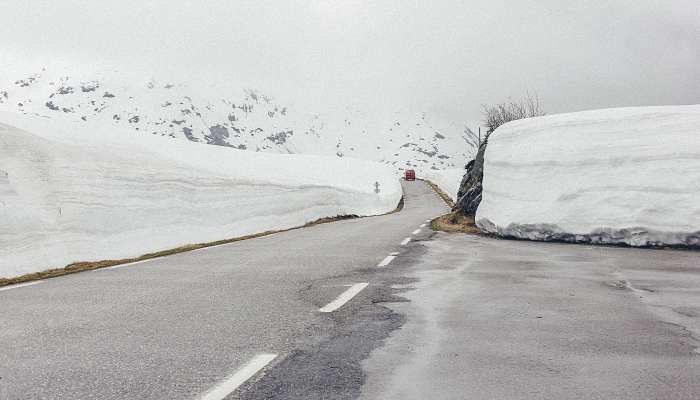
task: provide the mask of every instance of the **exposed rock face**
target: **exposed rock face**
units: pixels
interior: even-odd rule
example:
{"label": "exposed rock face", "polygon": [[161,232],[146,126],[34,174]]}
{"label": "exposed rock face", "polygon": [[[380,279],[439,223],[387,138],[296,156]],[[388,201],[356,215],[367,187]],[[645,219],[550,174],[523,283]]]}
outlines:
{"label": "exposed rock face", "polygon": [[227,140],[230,135],[228,129],[225,127],[220,125],[217,125],[209,127],[210,134],[205,136],[207,143],[220,146],[227,146],[232,147],[230,143],[229,144]]}
{"label": "exposed rock face", "polygon": [[455,205],[454,210],[459,212],[464,215],[475,215],[477,209],[481,201],[482,191],[483,172],[484,162],[484,155],[487,145],[487,139],[480,146],[475,159],[471,161],[467,164],[466,171],[461,183],[457,196],[457,201]]}

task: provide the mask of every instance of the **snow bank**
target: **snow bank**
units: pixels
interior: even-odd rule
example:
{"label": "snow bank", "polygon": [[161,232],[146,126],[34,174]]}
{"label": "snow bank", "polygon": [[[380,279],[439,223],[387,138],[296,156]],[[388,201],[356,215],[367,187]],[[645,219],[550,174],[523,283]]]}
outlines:
{"label": "snow bank", "polygon": [[424,173],[424,177],[436,185],[454,201],[456,201],[461,181],[466,171],[464,168],[457,168],[455,169],[435,170],[431,170]]}
{"label": "snow bank", "polygon": [[8,277],[65,265],[77,261],[124,258],[191,243],[205,242],[271,230],[298,226],[322,217],[353,214],[370,215],[385,213],[395,208],[402,194],[394,169],[381,164],[348,158],[254,153],[224,147],[195,144],[185,141],[92,126],[4,113],[0,114],[0,144],[0,277]]}
{"label": "snow bank", "polygon": [[700,246],[700,105],[678,106],[611,109],[550,116],[513,122],[498,129],[490,138],[485,161],[483,198],[476,215],[477,223],[482,230],[505,236],[537,240],[557,240],[635,245],[673,245]]}

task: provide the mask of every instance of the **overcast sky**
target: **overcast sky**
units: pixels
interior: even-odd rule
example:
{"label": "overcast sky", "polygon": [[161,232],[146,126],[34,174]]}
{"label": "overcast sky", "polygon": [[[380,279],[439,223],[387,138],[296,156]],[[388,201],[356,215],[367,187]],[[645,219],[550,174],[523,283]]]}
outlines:
{"label": "overcast sky", "polygon": [[145,75],[185,81],[234,82],[244,87],[258,87],[281,99],[292,98],[303,107],[325,108],[352,105],[383,111],[402,109],[440,111],[445,118],[474,123],[479,119],[481,105],[529,92],[538,93],[547,112],[561,112],[612,106],[700,103],[700,0],[365,0],[245,0],[180,1],[176,0],[1,0],[0,5],[0,74],[15,78],[15,69],[60,63],[61,67],[81,71],[108,65]]}

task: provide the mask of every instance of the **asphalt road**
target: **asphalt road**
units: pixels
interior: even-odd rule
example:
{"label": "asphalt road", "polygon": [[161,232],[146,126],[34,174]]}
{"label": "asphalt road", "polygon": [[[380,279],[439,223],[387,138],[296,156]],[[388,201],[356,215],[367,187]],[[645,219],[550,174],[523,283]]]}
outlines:
{"label": "asphalt road", "polygon": [[0,292],[0,399],[432,399],[700,399],[700,253],[506,241],[477,236],[436,233],[421,224],[447,209],[425,183],[404,183],[407,201],[403,212],[385,216],[337,222],[117,268],[77,274]]}
{"label": "asphalt road", "polygon": [[[237,388],[228,398],[352,398],[358,396],[364,379],[360,364],[404,319],[380,304],[394,299],[392,285],[403,281],[392,270],[392,263],[421,251],[421,246],[400,246],[405,238],[423,239],[430,235],[429,228],[415,232],[426,220],[446,212],[446,207],[429,187],[421,182],[404,183],[406,200],[403,212],[390,215],[337,222],[178,255],[120,268],[94,271],[44,281],[36,285],[0,290],[0,399],[166,399],[223,398],[231,388]],[[365,283],[351,300],[332,312],[319,312],[322,307],[331,304],[353,285]],[[402,252],[385,267],[376,267],[393,252]]]}
{"label": "asphalt road", "polygon": [[394,311],[406,316],[406,323],[364,362],[367,378],[360,399],[434,399],[623,399],[700,400],[700,252],[668,251],[499,240],[484,237],[438,233],[422,246],[427,250],[420,258],[403,266],[404,272],[418,281],[405,295],[411,302],[390,305]]}

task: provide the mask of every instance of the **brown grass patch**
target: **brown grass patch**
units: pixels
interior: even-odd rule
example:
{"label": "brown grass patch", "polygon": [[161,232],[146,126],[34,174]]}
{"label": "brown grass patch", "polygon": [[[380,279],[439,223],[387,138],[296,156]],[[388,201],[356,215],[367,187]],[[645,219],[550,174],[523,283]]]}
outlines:
{"label": "brown grass patch", "polygon": [[[270,235],[327,223],[351,219],[360,218],[356,215],[340,215],[333,217],[324,217],[301,226],[280,230],[267,231],[255,234],[239,237],[204,243],[186,245],[171,249],[146,254],[138,257],[116,260],[105,260],[89,262],[78,262],[70,264],[66,267],[53,269],[32,273],[10,278],[0,278],[0,287],[57,277],[81,272],[152,259],[209,247],[217,246]],[[402,197],[396,209],[388,214],[399,212],[403,209],[404,202],[404,198]]]}
{"label": "brown grass patch", "polygon": [[[462,233],[475,234],[480,233],[473,216],[467,216],[462,214],[457,211],[453,211],[431,221],[431,229],[438,231],[442,231],[452,233]],[[454,209],[455,205],[454,201],[447,194],[431,181],[424,179],[420,179],[427,183],[442,199],[451,209]]]}
{"label": "brown grass patch", "polygon": [[475,224],[474,216],[466,216],[456,212],[451,212],[451,213],[441,216],[431,221],[431,229],[439,231],[443,231],[451,233],[465,233],[474,234],[481,232]]}

